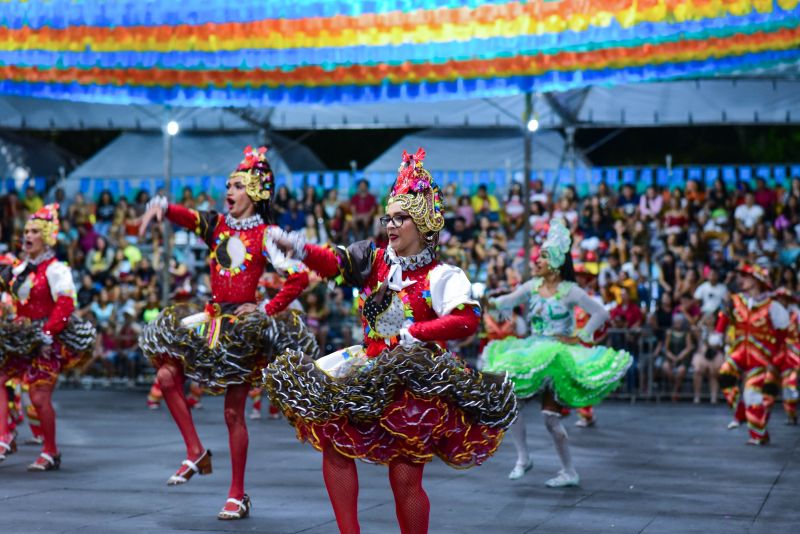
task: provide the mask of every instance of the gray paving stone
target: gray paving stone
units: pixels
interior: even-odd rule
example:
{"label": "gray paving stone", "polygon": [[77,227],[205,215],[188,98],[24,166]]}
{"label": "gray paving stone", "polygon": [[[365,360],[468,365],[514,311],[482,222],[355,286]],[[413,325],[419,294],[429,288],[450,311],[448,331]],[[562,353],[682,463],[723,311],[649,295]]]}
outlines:
{"label": "gray paving stone", "polygon": [[[726,431],[728,412],[723,407],[608,402],[596,409],[601,422],[593,429],[573,428],[574,417],[566,420],[575,463],[582,478],[582,487],[551,491],[542,484],[558,470],[558,461],[535,404],[524,409],[535,466],[525,477],[512,483],[506,477],[517,456],[510,442],[504,443],[493,458],[481,467],[460,472],[435,461],[426,467],[424,482],[432,503],[431,534],[524,534],[533,532],[584,533],[590,532],[685,533],[794,531],[800,522],[797,499],[800,489],[800,428],[783,426],[779,406],[772,426],[773,444],[762,449],[745,446],[746,430]],[[63,466],[57,473],[27,473],[24,467],[38,454],[35,446],[24,446],[0,466],[0,533],[45,533],[254,532],[292,534],[327,534],[337,531],[321,476],[321,455],[298,441],[285,421],[250,421],[250,451],[248,460],[247,489],[254,502],[253,517],[241,522],[220,522],[214,517],[226,498],[230,467],[221,398],[206,397],[194,417],[203,442],[214,451],[214,474],[195,478],[188,485],[169,489],[164,483],[183,458],[183,444],[167,410],[147,411],[143,393],[63,390],[56,393]],[[386,467],[360,464],[360,519],[363,533],[398,533]]]}

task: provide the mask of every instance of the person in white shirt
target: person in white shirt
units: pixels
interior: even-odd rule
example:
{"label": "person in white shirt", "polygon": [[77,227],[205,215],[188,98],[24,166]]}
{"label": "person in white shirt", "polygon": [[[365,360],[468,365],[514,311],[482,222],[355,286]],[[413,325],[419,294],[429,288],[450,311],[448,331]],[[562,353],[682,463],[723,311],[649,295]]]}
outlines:
{"label": "person in white shirt", "polygon": [[753,193],[748,192],[745,197],[745,203],[735,208],[734,217],[736,224],[736,228],[747,237],[753,237],[757,223],[761,220],[764,215],[764,211],[762,207],[755,202]]}
{"label": "person in white shirt", "polygon": [[718,311],[728,297],[728,289],[720,280],[719,272],[712,268],[707,267],[707,280],[698,286],[693,295],[694,299],[701,303],[701,310],[704,315],[708,314],[712,314]]}

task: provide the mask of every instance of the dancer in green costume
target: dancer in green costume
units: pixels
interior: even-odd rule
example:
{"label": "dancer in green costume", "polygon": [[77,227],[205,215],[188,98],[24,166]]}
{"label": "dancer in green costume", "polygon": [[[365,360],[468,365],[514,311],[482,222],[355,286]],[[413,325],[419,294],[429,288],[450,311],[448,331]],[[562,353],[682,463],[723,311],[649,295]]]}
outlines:
{"label": "dancer in green costume", "polygon": [[[489,301],[489,306],[509,310],[526,303],[531,326],[531,335],[527,339],[509,338],[490,343],[483,352],[484,370],[497,373],[506,372],[514,384],[515,392],[521,400],[541,392],[542,409],[546,426],[553,439],[563,467],[556,476],[546,482],[547,487],[577,486],[580,478],[572,465],[566,431],[561,422],[563,408],[578,408],[596,404],[616,388],[632,362],[631,354],[602,346],[591,346],[595,333],[609,318],[608,312],[575,283],[575,275],[570,255],[571,239],[569,231],[561,220],[554,219],[534,265],[534,277],[509,294]],[[508,477],[513,480],[519,478],[533,466],[528,450],[523,416],[511,428],[512,440],[518,452],[518,460]],[[575,307],[583,309],[589,316],[587,324],[576,333],[575,322]]]}

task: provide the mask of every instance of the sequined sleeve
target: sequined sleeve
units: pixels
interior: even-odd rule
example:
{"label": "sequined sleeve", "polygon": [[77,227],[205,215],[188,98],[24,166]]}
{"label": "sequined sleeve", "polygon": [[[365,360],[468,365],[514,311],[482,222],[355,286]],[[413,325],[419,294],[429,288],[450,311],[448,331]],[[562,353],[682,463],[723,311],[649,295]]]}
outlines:
{"label": "sequined sleeve", "polygon": [[471,296],[471,284],[465,273],[459,268],[444,264],[439,264],[430,273],[431,306],[439,317],[450,314],[454,309],[470,306],[480,309],[479,303]]}
{"label": "sequined sleeve", "polygon": [[54,335],[60,333],[66,326],[70,316],[73,312],[75,307],[74,302],[76,294],[75,287],[70,268],[65,264],[59,261],[55,261],[47,267],[45,272],[51,295],[55,303],[54,307],[42,329],[45,334]]}
{"label": "sequined sleeve", "polygon": [[200,211],[189,209],[177,204],[169,204],[166,215],[169,220],[174,223],[196,233],[211,248],[213,237],[213,233],[219,221],[220,217],[219,213],[215,211]]}
{"label": "sequined sleeve", "polygon": [[377,249],[371,241],[359,241],[347,247],[338,246],[334,247],[322,247],[314,245],[305,245],[305,256],[304,263],[310,268],[326,278],[335,278],[337,282],[360,288],[365,286],[376,257]]}

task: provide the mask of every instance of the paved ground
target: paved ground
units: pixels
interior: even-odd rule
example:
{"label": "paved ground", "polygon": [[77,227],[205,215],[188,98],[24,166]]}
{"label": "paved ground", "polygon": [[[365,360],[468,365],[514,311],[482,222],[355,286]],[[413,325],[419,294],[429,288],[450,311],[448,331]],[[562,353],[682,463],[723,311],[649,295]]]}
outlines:
{"label": "paved ground", "polygon": [[[800,516],[800,428],[784,426],[780,407],[773,418],[773,445],[759,449],[745,446],[745,430],[726,431],[727,412],[720,407],[610,402],[599,408],[600,425],[593,429],[577,429],[568,421],[576,465],[584,481],[581,489],[549,490],[542,483],[558,469],[555,453],[534,405],[525,410],[536,466],[526,477],[513,483],[505,478],[516,457],[510,443],[505,443],[494,458],[480,468],[457,472],[436,461],[426,469],[425,485],[432,501],[431,533],[518,534],[532,532],[586,533],[591,532],[797,532]],[[200,435],[215,454],[213,476],[197,477],[184,487],[169,488],[163,483],[181,461],[184,447],[166,409],[152,413],[144,408],[144,395],[125,392],[57,391],[63,468],[53,473],[27,473],[24,468],[36,455],[36,447],[24,446],[0,466],[0,532],[128,533],[248,531],[252,532],[322,534],[336,531],[320,471],[320,456],[308,446],[295,441],[292,429],[283,421],[259,421],[251,424],[248,489],[254,503],[253,517],[241,522],[220,522],[214,518],[224,500],[230,471],[220,398],[205,398],[203,409],[195,413]],[[360,504],[363,533],[398,532],[385,468],[360,464],[361,487]]]}

